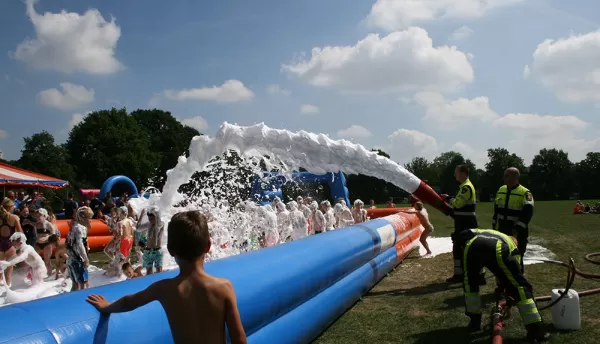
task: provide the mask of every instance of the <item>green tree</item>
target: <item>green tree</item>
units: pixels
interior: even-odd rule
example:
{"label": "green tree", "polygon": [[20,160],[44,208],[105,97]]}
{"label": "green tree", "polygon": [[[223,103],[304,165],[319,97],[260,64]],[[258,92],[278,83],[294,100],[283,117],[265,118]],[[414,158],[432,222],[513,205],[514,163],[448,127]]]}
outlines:
{"label": "green tree", "polygon": [[71,130],[65,146],[69,154],[69,163],[75,167],[77,178],[84,184],[91,187],[100,187],[107,178],[113,175],[122,174],[128,176],[139,186],[146,186],[155,175],[161,158],[161,154],[152,150],[150,140],[145,130],[133,117],[128,115],[126,109],[113,109],[93,112],[87,115],[85,119]]}
{"label": "green tree", "polygon": [[160,160],[156,170],[149,183],[158,188],[162,188],[166,180],[166,172],[177,164],[178,158],[189,153],[189,145],[193,137],[200,134],[197,130],[182,124],[172,116],[170,112],[156,109],[150,110],[137,110],[132,112],[131,115],[141,126],[145,130],[152,152],[160,153]]}
{"label": "green tree", "polygon": [[56,144],[53,135],[46,131],[43,131],[24,138],[24,146],[21,152],[21,157],[15,163],[16,166],[34,172],[69,181],[70,186],[64,189],[43,189],[42,191],[48,203],[47,206],[57,212],[61,210],[63,201],[66,197],[68,192],[74,192],[74,186],[78,185],[74,174],[74,170],[68,162],[68,153],[64,147]]}
{"label": "green tree", "polygon": [[17,163],[19,167],[35,172],[62,179],[69,181],[73,178],[73,170],[68,163],[68,154],[66,150],[63,146],[55,144],[54,136],[45,131],[24,138],[24,146],[21,152],[21,156]]}
{"label": "green tree", "polygon": [[523,185],[527,185],[527,169],[522,158],[518,156],[514,153],[510,153],[507,149],[501,148],[495,148],[493,149],[488,149],[487,153],[489,161],[485,165],[485,178],[482,179],[481,194],[482,199],[488,199],[495,196],[495,194],[499,187],[504,184],[504,171],[510,167],[515,167],[520,170],[521,176],[520,180]]}
{"label": "green tree", "polygon": [[589,152],[584,160],[576,164],[576,175],[579,188],[579,197],[585,199],[600,198],[600,176],[600,152]]}
{"label": "green tree", "polygon": [[439,183],[439,179],[434,168],[430,162],[426,159],[422,157],[414,157],[410,162],[405,164],[404,167],[409,171],[422,180],[427,182],[430,185],[436,185]]}
{"label": "green tree", "polygon": [[542,200],[567,199],[574,190],[572,186],[574,180],[572,164],[567,153],[562,150],[552,149],[542,149],[533,159],[532,163],[529,169],[529,186],[535,198]]}

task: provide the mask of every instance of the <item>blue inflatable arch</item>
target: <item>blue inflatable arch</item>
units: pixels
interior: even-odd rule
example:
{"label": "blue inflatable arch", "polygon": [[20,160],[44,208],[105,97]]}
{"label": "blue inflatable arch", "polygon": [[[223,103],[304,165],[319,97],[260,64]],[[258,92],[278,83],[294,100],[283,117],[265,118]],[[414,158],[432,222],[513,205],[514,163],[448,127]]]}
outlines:
{"label": "blue inflatable arch", "polygon": [[125,184],[127,187],[130,195],[138,195],[138,190],[136,186],[133,181],[129,178],[123,175],[117,175],[109,178],[104,182],[100,190],[100,195],[98,196],[102,199],[105,198],[107,193],[117,184]]}
{"label": "blue inflatable arch", "polygon": [[[278,172],[262,172],[262,176],[255,176],[252,184],[251,195],[254,200],[262,204],[270,203],[276,197],[283,199],[281,188],[287,181],[286,177]],[[334,201],[340,198],[344,198],[348,207],[350,207],[349,193],[346,184],[346,180],[342,171],[335,173],[328,173],[321,175],[317,175],[306,172],[300,172],[292,173],[292,180],[301,183],[329,184],[331,192],[331,197]],[[263,184],[265,180],[268,181],[266,189]]]}

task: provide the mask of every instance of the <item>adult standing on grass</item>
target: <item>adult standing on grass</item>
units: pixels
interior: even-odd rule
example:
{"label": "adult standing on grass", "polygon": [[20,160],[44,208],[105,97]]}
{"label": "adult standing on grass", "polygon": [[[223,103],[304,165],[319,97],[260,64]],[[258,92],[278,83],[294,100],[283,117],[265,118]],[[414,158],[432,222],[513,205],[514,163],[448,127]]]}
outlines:
{"label": "adult standing on grass", "polygon": [[455,178],[460,184],[456,197],[451,198],[446,194],[440,195],[444,200],[449,203],[453,210],[452,216],[454,220],[454,231],[451,236],[453,247],[454,272],[452,277],[445,280],[450,283],[459,282],[463,281],[462,252],[459,245],[456,244],[457,239],[462,231],[477,228],[478,226],[476,215],[476,192],[474,187],[469,178],[469,169],[466,164],[462,164],[455,167]]}
{"label": "adult standing on grass", "polygon": [[[505,170],[504,175],[504,179],[505,185],[501,186],[496,194],[492,224],[494,229],[510,236],[515,236],[519,244],[518,249],[524,257],[528,241],[529,232],[528,225],[532,217],[534,208],[534,200],[532,194],[529,189],[521,185],[519,181],[520,173],[517,168],[512,167]],[[523,269],[523,262],[521,259],[521,265]]]}

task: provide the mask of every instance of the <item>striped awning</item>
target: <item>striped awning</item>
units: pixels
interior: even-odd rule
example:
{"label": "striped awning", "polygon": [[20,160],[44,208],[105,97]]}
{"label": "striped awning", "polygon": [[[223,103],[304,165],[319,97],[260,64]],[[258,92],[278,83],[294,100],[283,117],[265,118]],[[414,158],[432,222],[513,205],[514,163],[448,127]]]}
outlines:
{"label": "striped awning", "polygon": [[15,167],[4,163],[0,163],[0,186],[21,187],[35,187],[50,188],[54,189],[63,188],[69,185],[69,182],[55,178],[32,172]]}

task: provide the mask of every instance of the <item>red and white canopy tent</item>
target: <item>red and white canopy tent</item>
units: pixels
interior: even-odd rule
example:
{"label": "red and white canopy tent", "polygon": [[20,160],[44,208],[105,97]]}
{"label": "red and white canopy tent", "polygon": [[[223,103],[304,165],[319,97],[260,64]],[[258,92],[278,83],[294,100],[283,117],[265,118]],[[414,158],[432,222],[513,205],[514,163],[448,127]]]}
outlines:
{"label": "red and white canopy tent", "polygon": [[58,189],[63,188],[69,185],[70,182],[36,173],[25,170],[0,162],[0,184],[5,190],[7,187],[20,188],[45,188]]}

